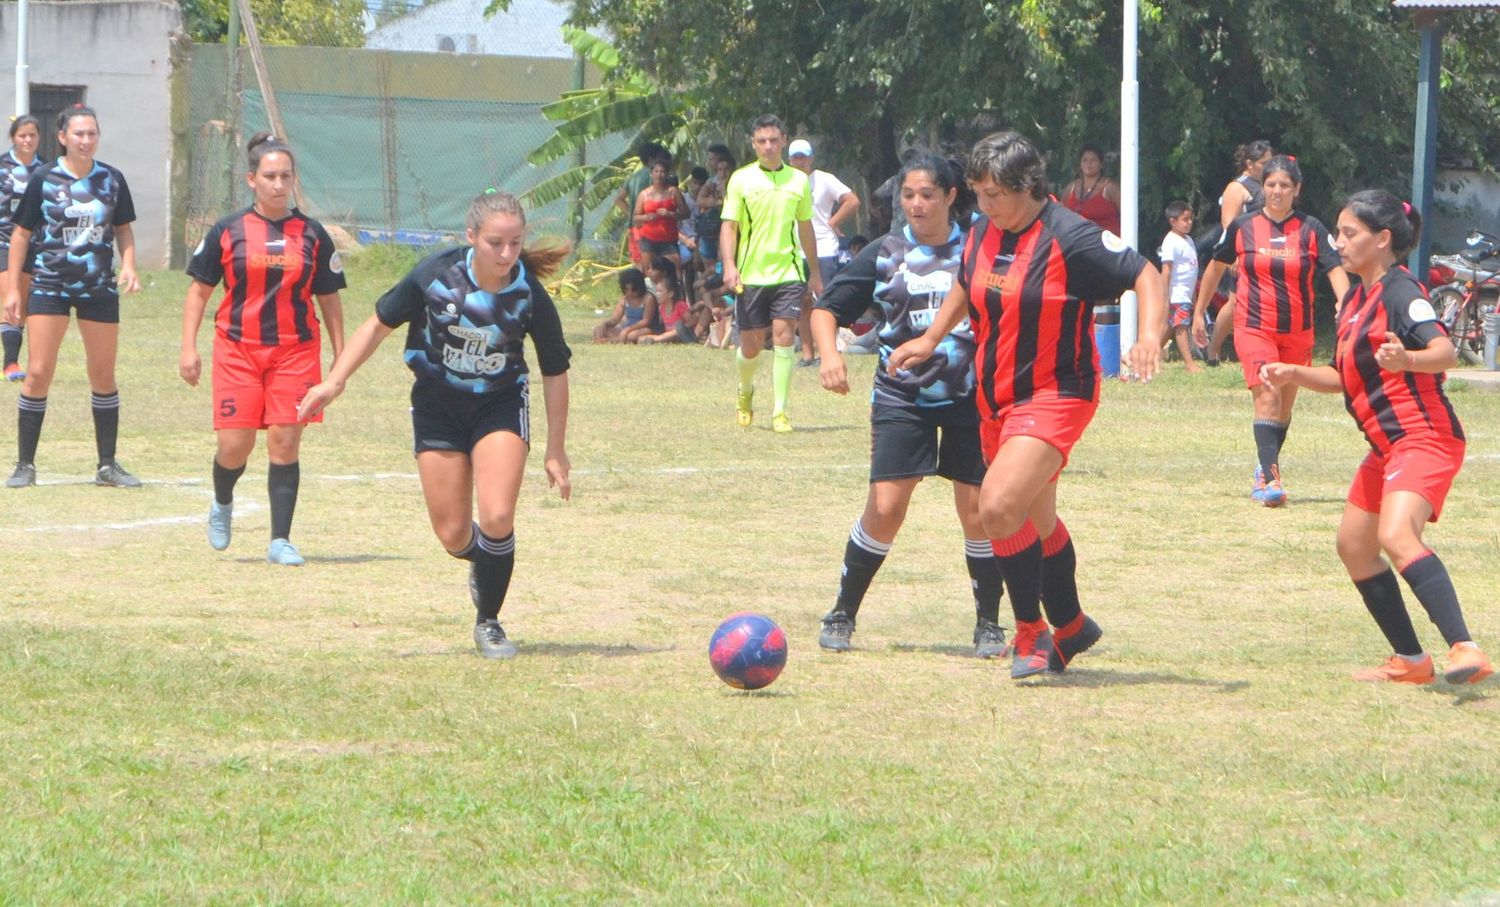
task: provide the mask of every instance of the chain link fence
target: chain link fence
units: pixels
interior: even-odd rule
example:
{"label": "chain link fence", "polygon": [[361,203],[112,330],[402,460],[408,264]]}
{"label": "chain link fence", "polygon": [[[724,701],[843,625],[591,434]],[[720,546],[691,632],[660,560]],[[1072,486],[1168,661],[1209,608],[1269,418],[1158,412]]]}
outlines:
{"label": "chain link fence", "polygon": [[[248,38],[233,55],[225,43],[193,45],[187,71],[189,181],[182,244],[190,250],[213,221],[251,201],[245,181],[245,142],[258,130],[282,134],[296,153],[303,209],[352,241],[428,245],[461,236],[467,203],[489,186],[519,194],[576,162],[570,158],[537,168],[525,157],[553,134],[539,110],[569,90],[597,84],[597,75],[576,60],[561,31],[568,7],[553,0],[513,0],[508,11],[485,18],[486,0],[371,0],[359,11],[359,29],[326,14],[298,28],[300,45],[273,44],[278,21],[259,29],[260,55],[253,54]],[[567,198],[528,211],[533,234],[588,235],[603,210],[579,213]],[[593,143],[583,151],[589,161],[606,161],[621,151],[621,139]],[[362,46],[348,47],[350,32],[358,30]]]}

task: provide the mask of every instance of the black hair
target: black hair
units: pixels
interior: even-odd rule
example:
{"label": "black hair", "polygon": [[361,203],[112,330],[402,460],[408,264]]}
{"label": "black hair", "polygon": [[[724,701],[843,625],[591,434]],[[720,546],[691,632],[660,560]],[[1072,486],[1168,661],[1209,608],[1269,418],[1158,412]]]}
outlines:
{"label": "black hair", "polygon": [[681,294],[682,289],[676,266],[673,262],[660,255],[653,255],[650,260],[650,269],[663,273],[671,287],[671,301],[676,301]]}
{"label": "black hair", "polygon": [[730,148],[722,144],[711,144],[706,151],[717,156],[728,163],[731,168],[736,167],[736,159]]}
{"label": "black hair", "polygon": [[1287,155],[1276,155],[1269,160],[1263,170],[1261,179],[1263,183],[1274,172],[1285,172],[1296,186],[1300,186],[1303,181],[1303,176],[1295,157]]}
{"label": "black hair", "polygon": [[855,253],[869,244],[869,238],[861,234],[855,234],[849,238],[848,246],[851,253]]}
{"label": "black hair", "polygon": [[1343,207],[1373,232],[1390,231],[1393,252],[1398,259],[1404,256],[1414,247],[1421,232],[1421,215],[1412,206],[1385,190],[1364,190],[1351,195]]}
{"label": "black hair", "polygon": [[1080,147],[1077,157],[1080,161],[1084,154],[1092,153],[1099,158],[1102,165],[1105,160],[1105,154],[1101,146],[1094,143],[1083,143]]}
{"label": "black hair", "polygon": [[98,123],[98,116],[94,109],[81,103],[77,103],[66,108],[59,112],[57,120],[57,131],[66,132],[68,126],[73,118],[86,116],[94,119],[97,127]]}
{"label": "black hair", "polygon": [[1166,217],[1169,221],[1175,220],[1183,214],[1191,210],[1189,203],[1184,200],[1174,200],[1167,205],[1164,212]]}
{"label": "black hair", "polygon": [[294,171],[296,166],[295,156],[288,145],[281,139],[269,132],[264,131],[254,134],[247,145],[249,171],[256,174],[264,157],[273,153],[282,153],[292,160]]}
{"label": "black hair", "polygon": [[782,120],[777,116],[773,114],[763,114],[752,120],[750,126],[750,134],[753,135],[757,131],[764,128],[776,128],[784,137],[786,134],[786,129]]}
{"label": "black hair", "polygon": [[1272,150],[1272,145],[1268,140],[1260,139],[1245,143],[1236,147],[1233,154],[1233,160],[1237,169],[1242,171],[1250,164]]}
{"label": "black hair", "polygon": [[693,166],[690,172],[690,178],[698,180],[701,183],[707,182],[710,177],[706,169],[702,166]]}
{"label": "black hair", "polygon": [[986,136],[976,144],[969,158],[966,169],[966,177],[975,183],[989,178],[1010,192],[1027,192],[1035,200],[1045,200],[1050,189],[1046,174],[1046,162],[1038,147],[1029,139],[1015,131],[1003,131]]}
{"label": "black hair", "polygon": [[724,286],[723,276],[718,273],[714,273],[707,276],[704,280],[702,285],[705,290],[712,291],[721,290]]}
{"label": "black hair", "polygon": [[975,199],[974,193],[963,178],[962,164],[955,159],[947,159],[931,153],[923,153],[917,155],[903,165],[897,176],[897,189],[904,184],[907,175],[913,172],[922,172],[930,174],[933,180],[945,193],[951,190],[958,190],[950,210],[950,218],[963,223]]}
{"label": "black hair", "polygon": [[33,125],[40,134],[41,128],[40,122],[38,118],[29,114],[24,114],[16,117],[9,127],[9,135],[13,140],[20,129],[27,125]]}
{"label": "black hair", "polygon": [[647,141],[641,144],[637,153],[637,157],[648,170],[658,160],[665,161],[670,167],[672,160],[672,156],[666,148],[657,142]]}
{"label": "black hair", "polygon": [[618,276],[618,285],[622,292],[633,292],[640,295],[648,293],[643,272],[639,268],[631,267],[620,272]]}

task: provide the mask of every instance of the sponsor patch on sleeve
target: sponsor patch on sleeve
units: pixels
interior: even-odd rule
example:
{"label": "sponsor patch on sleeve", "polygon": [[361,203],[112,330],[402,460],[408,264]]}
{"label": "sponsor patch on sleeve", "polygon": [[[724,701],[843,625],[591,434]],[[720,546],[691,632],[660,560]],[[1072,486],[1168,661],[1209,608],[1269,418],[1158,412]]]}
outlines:
{"label": "sponsor patch on sleeve", "polygon": [[1429,300],[1422,298],[1418,298],[1410,303],[1408,311],[1409,318],[1414,322],[1425,322],[1437,320],[1437,315]]}
{"label": "sponsor patch on sleeve", "polygon": [[331,272],[335,274],[343,274],[343,268],[341,255],[336,249],[331,255],[329,261],[329,267]]}

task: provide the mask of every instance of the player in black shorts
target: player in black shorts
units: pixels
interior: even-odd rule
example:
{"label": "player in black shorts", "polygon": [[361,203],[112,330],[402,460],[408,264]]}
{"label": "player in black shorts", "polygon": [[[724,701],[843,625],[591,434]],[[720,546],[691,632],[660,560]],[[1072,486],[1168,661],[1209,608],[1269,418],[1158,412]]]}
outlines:
{"label": "player in black shorts", "polygon": [[[120,401],[115,376],[119,313],[119,288],[128,293],[139,291],[132,227],[135,215],[129,190],[121,171],[94,159],[101,132],[93,109],[76,104],[58,115],[58,138],[65,155],[33,173],[14,220],[7,270],[19,273],[28,262],[33,273],[31,291],[23,301],[17,283],[11,284],[5,298],[5,320],[16,324],[23,315],[30,336],[27,372],[19,399],[18,464],[6,487],[19,488],[35,484],[34,461],[57,359],[72,311],[76,313],[89,378],[98,460],[95,484],[119,487],[138,487],[141,483],[115,461]],[[118,243],[120,266],[116,275],[114,250]]]}
{"label": "player in black shorts", "polygon": [[967,224],[966,205],[957,202],[969,191],[948,160],[923,154],[903,165],[898,185],[907,225],[866,246],[827,288],[812,314],[812,332],[822,356],[820,379],[826,389],[843,395],[849,392],[846,369],[836,345],[836,326],[851,324],[875,303],[884,315],[878,329],[881,363],[875,375],[871,409],[871,472],[867,502],[847,541],[837,602],[822,623],[820,646],[837,651],[848,649],[862,599],[899,531],[915,488],[926,476],[939,475],[953,482],[955,506],[965,534],[965,554],[977,613],[973,640],[979,657],[998,657],[1005,653],[1005,635],[997,620],[1002,588],[1000,569],[979,515],[979,493],[986,469],[981,450],[973,368],[974,339],[966,320],[947,335],[933,357],[912,372],[891,376],[884,367],[889,351],[923,332],[957,279],[965,233],[955,219]]}
{"label": "player in black shorts", "polygon": [[[35,116],[23,115],[14,119],[9,128],[12,147],[0,156],[0,305],[2,305],[13,280],[20,281],[17,285],[22,295],[29,291],[29,274],[24,271],[11,274],[8,265],[12,220],[33,173],[43,165],[37,154],[40,135],[40,122]],[[20,318],[15,322],[0,319],[0,343],[3,347],[3,373],[6,380],[14,382],[24,379],[25,373],[18,362],[22,341]]]}
{"label": "player in black shorts", "polygon": [[[411,398],[417,465],[432,527],[449,554],[470,562],[470,593],[477,613],[473,637],[479,654],[487,658],[509,658],[518,653],[497,620],[515,566],[514,514],[529,448],[529,369],[524,358],[523,337],[531,336],[542,376],[549,433],[544,465],[551,485],[559,488],[563,500],[570,498],[570,465],[565,449],[570,351],[565,342],[558,313],[541,280],[561,263],[567,248],[523,249],[526,227],[521,203],[508,193],[490,191],[473,200],[466,219],[468,246],[439,252],[425,259],[377,302],[376,313],[357,329],[323,381],[308,391],[299,409],[299,420],[311,419],[341,393],[347,381],[396,327],[408,324],[405,359],[416,376]],[[473,499],[477,489],[478,521],[473,520]]]}

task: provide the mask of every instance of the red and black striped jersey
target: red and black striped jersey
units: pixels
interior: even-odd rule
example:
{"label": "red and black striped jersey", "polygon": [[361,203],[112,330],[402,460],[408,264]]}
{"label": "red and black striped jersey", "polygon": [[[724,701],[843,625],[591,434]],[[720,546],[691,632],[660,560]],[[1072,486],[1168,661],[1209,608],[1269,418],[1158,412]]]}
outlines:
{"label": "red and black striped jersey", "polygon": [[1263,209],[1237,218],[1223,234],[1212,253],[1214,259],[1229,264],[1240,263],[1235,286],[1235,328],[1276,333],[1298,333],[1314,329],[1314,274],[1326,274],[1342,262],[1325,226],[1315,218],[1294,209],[1284,221],[1275,221]]}
{"label": "red and black striped jersey", "polygon": [[1403,267],[1393,268],[1370,289],[1357,282],[1347,294],[1339,319],[1337,342],[1332,365],[1341,377],[1346,407],[1374,449],[1383,455],[1402,437],[1424,435],[1464,439],[1463,429],[1443,389],[1444,375],[1382,370],[1375,357],[1388,332],[1395,334],[1408,350],[1423,350],[1435,338],[1448,335],[1420,283]]}
{"label": "red and black striped jersey", "polygon": [[1110,299],[1133,287],[1147,260],[1114,235],[1049,199],[1035,221],[1019,232],[1002,231],[984,217],[971,228],[958,277],[969,298],[970,321],[976,346],[975,363],[980,414],[991,418],[1010,405],[1050,397],[1097,400],[1100,370],[1093,334],[1093,300]]}
{"label": "red and black striped jersey", "polygon": [[215,318],[217,332],[230,341],[270,346],[311,341],[319,337],[319,324],[311,302],[313,296],[333,293],[346,287],[341,261],[332,241],[320,223],[294,210],[281,220],[270,220],[249,208],[216,222],[196,250],[187,268],[188,276],[214,287],[222,280],[227,288]]}

